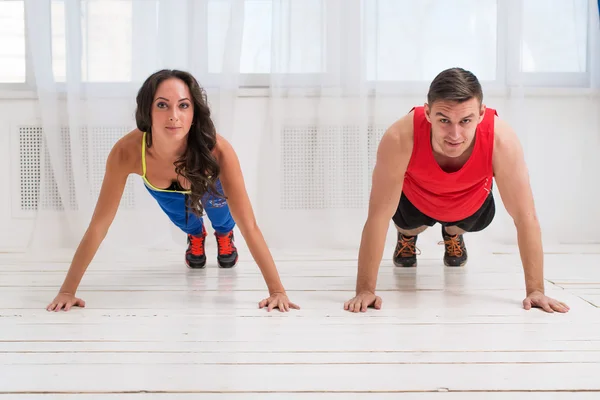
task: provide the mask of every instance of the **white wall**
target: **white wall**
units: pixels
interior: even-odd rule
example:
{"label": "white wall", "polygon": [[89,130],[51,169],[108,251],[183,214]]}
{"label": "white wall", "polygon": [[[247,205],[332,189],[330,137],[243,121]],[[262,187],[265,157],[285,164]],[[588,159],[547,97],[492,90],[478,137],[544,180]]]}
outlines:
{"label": "white wall", "polygon": [[[522,139],[528,163],[538,211],[544,232],[545,243],[600,243],[600,212],[596,206],[599,196],[600,181],[596,177],[599,168],[600,132],[600,98],[577,93],[568,95],[542,95],[526,97],[520,109],[525,115],[523,126],[516,126],[517,132]],[[36,101],[29,99],[0,100],[0,169],[4,183],[0,195],[0,249],[23,249],[27,244],[34,219],[17,218],[13,212],[11,191],[19,185],[12,158],[11,129],[19,123],[35,123],[37,118]],[[230,136],[240,158],[248,189],[259,218],[259,224],[269,217],[269,211],[261,209],[257,199],[258,147],[268,117],[267,98],[245,97],[237,100],[234,134]],[[317,240],[321,231],[328,235],[335,231],[340,247],[357,247],[367,210],[328,210],[312,212],[288,212],[286,220],[276,222],[287,227],[298,225],[300,233],[311,227]],[[490,229],[477,236],[501,243],[515,243],[514,230],[497,196],[497,218]],[[388,99],[378,101],[378,111],[390,121],[406,112],[413,105],[423,104],[420,98]],[[501,117],[516,121],[513,106],[499,98],[487,97],[487,105],[497,109]],[[302,238],[293,236],[274,237],[273,245],[290,247],[303,246]],[[343,226],[328,227],[324,230],[314,224],[333,214],[345,221]],[[392,245],[395,238],[391,229],[387,245]],[[112,101],[106,104],[118,110],[118,104]],[[431,237],[439,237],[438,228],[434,228]],[[118,118],[127,117],[121,113]]]}

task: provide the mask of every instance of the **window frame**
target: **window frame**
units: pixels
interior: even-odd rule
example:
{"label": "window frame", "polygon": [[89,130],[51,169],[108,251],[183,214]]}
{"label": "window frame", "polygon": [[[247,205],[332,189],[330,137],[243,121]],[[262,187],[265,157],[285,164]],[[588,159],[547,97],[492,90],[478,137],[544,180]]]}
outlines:
{"label": "window frame", "polygon": [[[520,67],[520,46],[511,45],[520,41],[520,28],[514,29],[514,21],[509,30],[509,19],[515,20],[515,14],[521,27],[522,11],[519,0],[497,0],[496,80],[480,81],[486,89],[495,92],[502,92],[514,87],[519,87],[530,90],[554,88],[563,91],[571,89],[578,92],[591,90],[593,30],[595,26],[595,0],[587,0],[588,8],[587,16],[586,71],[578,73],[570,72],[521,72]],[[360,61],[360,53],[341,48],[342,69],[341,78],[335,79],[328,72],[311,74],[283,74],[287,85],[281,89],[312,91],[321,87],[321,82],[331,82],[334,90],[344,88],[343,77],[349,75],[344,73],[343,66]],[[0,98],[37,98],[34,74],[32,66],[28,30],[25,25],[26,69],[26,83],[0,83]],[[136,88],[141,83],[133,80],[128,82],[82,82],[81,89],[83,96],[87,93],[104,97],[117,97],[130,96],[133,84]],[[429,82],[423,81],[376,81],[369,84],[369,91],[384,94],[421,94],[428,86]],[[272,87],[271,83],[279,80],[276,75],[268,73],[240,73],[238,83],[240,87],[232,88],[240,92],[249,93],[254,90],[258,93],[268,94]],[[347,17],[361,23],[361,0],[348,1],[345,11]],[[222,75],[206,73],[203,77],[203,85],[208,90],[219,88]],[[359,29],[344,31],[345,37],[354,36],[359,43],[362,38]],[[56,82],[57,92],[63,94],[67,92],[67,84],[63,82]],[[81,0],[73,2],[65,2],[65,8],[74,5],[81,8]],[[325,9],[325,23],[331,26],[331,14]],[[327,32],[326,40],[331,42],[336,32]],[[326,65],[336,67],[334,59],[327,59]],[[206,10],[199,10],[197,15],[208,18]],[[197,6],[193,0],[188,0],[190,9]],[[208,65],[200,65],[200,69],[206,71]],[[336,24],[343,29],[344,24]]]}

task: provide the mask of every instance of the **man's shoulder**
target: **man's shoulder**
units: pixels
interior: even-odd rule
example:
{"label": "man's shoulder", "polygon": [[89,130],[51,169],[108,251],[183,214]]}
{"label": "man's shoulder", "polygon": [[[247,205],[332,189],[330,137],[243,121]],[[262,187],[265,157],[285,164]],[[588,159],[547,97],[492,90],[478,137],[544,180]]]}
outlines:
{"label": "man's shoulder", "polygon": [[393,123],[388,129],[385,134],[385,136],[390,136],[391,141],[400,144],[412,143],[413,139],[414,131],[414,118],[415,110],[413,109],[407,114],[402,117]]}
{"label": "man's shoulder", "polygon": [[511,159],[509,155],[519,153],[522,151],[520,141],[516,133],[508,122],[497,116],[494,116],[494,144],[493,155],[495,168],[501,167],[497,163],[501,160]]}
{"label": "man's shoulder", "polygon": [[504,144],[508,141],[514,140],[515,136],[516,136],[510,124],[505,120],[501,118],[497,115],[494,115],[494,120],[493,124],[494,128],[494,140],[495,144],[500,144],[500,145]]}

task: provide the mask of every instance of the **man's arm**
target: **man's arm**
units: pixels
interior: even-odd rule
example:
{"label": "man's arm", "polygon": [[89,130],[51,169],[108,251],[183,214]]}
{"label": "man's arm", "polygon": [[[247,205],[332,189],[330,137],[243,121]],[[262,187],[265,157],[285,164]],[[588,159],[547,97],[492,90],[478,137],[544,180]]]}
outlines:
{"label": "man's arm", "polygon": [[530,185],[528,171],[525,161],[522,147],[515,133],[507,123],[496,117],[495,126],[495,140],[493,156],[493,167],[495,178],[502,200],[507,211],[513,220],[517,231],[519,248],[525,275],[527,295],[535,291],[544,292],[543,263],[543,254],[540,225],[536,213],[532,191]]}
{"label": "man's arm", "polygon": [[385,240],[389,225],[397,207],[401,194],[404,175],[412,153],[413,133],[413,112],[398,121],[387,130],[380,143],[378,149],[376,163],[374,168],[367,221],[363,229],[358,259],[358,269],[356,289],[356,296],[352,299],[345,303],[345,309],[354,312],[365,311],[371,304],[380,309],[381,299],[375,296],[375,291],[378,272],[385,244]]}
{"label": "man's arm", "polygon": [[514,222],[517,231],[518,245],[524,271],[526,290],[525,308],[540,307],[549,312],[568,310],[567,306],[545,296],[543,265],[543,254],[541,230],[537,216],[527,168],[522,147],[513,129],[505,122],[496,117],[495,124],[495,136],[493,158],[493,167],[495,178],[504,206]]}

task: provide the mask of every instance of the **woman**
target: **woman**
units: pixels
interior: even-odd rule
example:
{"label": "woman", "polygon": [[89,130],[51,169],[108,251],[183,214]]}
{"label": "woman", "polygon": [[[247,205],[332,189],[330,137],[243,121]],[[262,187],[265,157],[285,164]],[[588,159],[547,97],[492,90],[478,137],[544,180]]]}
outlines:
{"label": "woman", "polygon": [[215,230],[219,251],[218,261],[221,267],[233,267],[237,261],[237,252],[233,243],[233,229],[235,220],[266,282],[270,296],[259,303],[259,307],[284,311],[300,307],[290,302],[282,285],[274,262],[255,220],[236,153],[228,142],[216,133],[203,90],[193,76],[186,72],[175,70],[161,70],[150,76],[144,83],[137,96],[136,122],[138,128],[121,138],[113,147],[108,157],[105,175],[97,204],[89,226],[76,251],[67,275],[58,295],[47,307],[48,311],[68,310],[73,306],[85,307],[85,301],[74,296],[84,273],[109,229],[117,210],[128,176],[133,173],[141,176],[146,187],[172,221],[188,235],[188,248],[186,252],[186,263],[191,268],[205,267],[204,240],[206,234],[201,217],[205,209]]}

